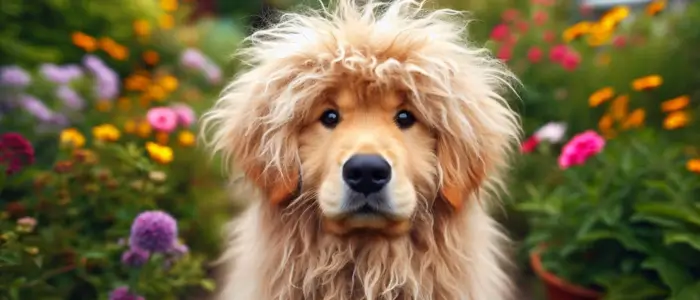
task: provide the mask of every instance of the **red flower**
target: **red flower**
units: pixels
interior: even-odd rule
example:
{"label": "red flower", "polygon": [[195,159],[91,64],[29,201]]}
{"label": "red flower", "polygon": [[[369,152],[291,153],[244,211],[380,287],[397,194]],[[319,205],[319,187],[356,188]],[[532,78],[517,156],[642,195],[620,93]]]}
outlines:
{"label": "red flower", "polygon": [[613,40],[613,45],[618,48],[621,48],[627,45],[627,39],[623,36],[616,36]]}
{"label": "red flower", "polygon": [[524,141],[521,146],[521,152],[524,153],[529,153],[533,151],[539,145],[540,141],[536,136],[531,136],[531,137]]}
{"label": "red flower", "polygon": [[496,41],[503,41],[510,35],[510,31],[507,25],[505,24],[500,24],[496,26],[495,26],[492,31],[490,37],[492,39]]}
{"label": "red flower", "polygon": [[510,60],[512,56],[512,47],[506,46],[502,46],[498,51],[496,57],[499,59],[506,61]]}
{"label": "red flower", "polygon": [[519,18],[519,11],[515,9],[508,9],[504,11],[501,16],[503,21],[506,22],[511,22]]}
{"label": "red flower", "polygon": [[564,58],[569,51],[566,45],[557,45],[553,47],[552,47],[550,51],[550,60],[551,60],[555,62],[562,62]]}
{"label": "red flower", "polygon": [[548,30],[544,32],[543,37],[544,41],[548,43],[550,43],[554,41],[555,37],[554,31]]}
{"label": "red flower", "polygon": [[535,63],[539,62],[541,59],[543,54],[542,50],[538,47],[536,46],[534,46],[530,48],[527,53],[527,57],[530,62]]}
{"label": "red flower", "polygon": [[518,21],[516,27],[517,25],[518,30],[522,33],[523,33],[527,32],[529,28],[529,24],[525,21]]}
{"label": "red flower", "polygon": [[547,22],[548,18],[548,14],[544,11],[538,11],[534,14],[533,19],[534,23],[541,26],[542,25],[543,25]]}
{"label": "red flower", "polygon": [[581,60],[580,55],[574,51],[572,50],[568,50],[570,51],[567,51],[563,58],[561,62],[562,65],[566,70],[571,71],[575,70],[579,64]]}
{"label": "red flower", "polygon": [[0,165],[5,165],[6,170],[6,174],[11,175],[21,170],[25,166],[32,164],[34,161],[34,150],[30,142],[20,134],[16,133],[7,133],[0,136]]}

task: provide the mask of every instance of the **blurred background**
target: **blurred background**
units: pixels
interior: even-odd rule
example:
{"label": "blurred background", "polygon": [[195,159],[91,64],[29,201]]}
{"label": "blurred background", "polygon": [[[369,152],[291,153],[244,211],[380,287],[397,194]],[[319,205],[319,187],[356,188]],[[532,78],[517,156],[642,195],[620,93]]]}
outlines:
{"label": "blurred background", "polygon": [[[216,268],[212,264],[222,248],[222,226],[240,210],[227,196],[221,164],[208,158],[197,145],[197,119],[239,67],[231,57],[245,36],[275,20],[280,10],[296,10],[300,5],[319,6],[313,1],[273,0],[228,1],[224,0],[3,0],[0,4],[0,299],[208,299],[217,286]],[[509,179],[509,191],[496,215],[515,241],[513,251],[519,271],[514,275],[521,290],[519,299],[700,299],[700,132],[697,120],[700,98],[700,2],[687,0],[433,0],[427,5],[472,11],[469,38],[506,62],[524,83],[509,99],[521,116],[525,135]],[[142,228],[148,238],[175,246],[142,251],[134,248]],[[142,213],[163,210],[163,215]]]}

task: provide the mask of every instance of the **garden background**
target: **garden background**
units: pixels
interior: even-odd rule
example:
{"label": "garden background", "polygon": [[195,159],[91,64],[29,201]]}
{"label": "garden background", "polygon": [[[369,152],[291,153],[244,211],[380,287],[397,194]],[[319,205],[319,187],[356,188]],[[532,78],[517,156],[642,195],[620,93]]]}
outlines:
{"label": "garden background", "polygon": [[[248,33],[274,19],[276,10],[294,9],[301,1],[287,0],[249,1],[201,0],[3,0],[0,7],[0,299],[207,299],[216,288],[216,270],[211,264],[221,250],[221,227],[240,210],[225,194],[225,180],[216,160],[212,161],[197,146],[197,119],[239,67],[230,57]],[[436,0],[428,5],[472,11],[470,38],[506,62],[523,81],[517,95],[510,95],[511,104],[521,113],[525,133],[520,155],[516,158],[499,218],[516,241],[514,251],[521,273],[517,279],[523,290],[521,299],[700,299],[700,132],[697,120],[700,106],[700,5],[697,1]]]}

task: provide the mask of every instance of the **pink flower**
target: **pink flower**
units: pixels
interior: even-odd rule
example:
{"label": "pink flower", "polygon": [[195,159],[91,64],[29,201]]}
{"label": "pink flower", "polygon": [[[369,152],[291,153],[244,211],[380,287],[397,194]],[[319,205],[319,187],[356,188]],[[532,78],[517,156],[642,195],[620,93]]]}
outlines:
{"label": "pink flower", "polygon": [[618,48],[621,48],[627,45],[627,39],[623,36],[616,36],[613,40],[613,45]]}
{"label": "pink flower", "polygon": [[541,60],[543,53],[543,52],[539,47],[535,46],[534,46],[530,48],[527,53],[527,57],[530,62],[535,63],[539,62]]}
{"label": "pink flower", "polygon": [[534,23],[541,26],[542,25],[543,25],[547,22],[548,18],[548,14],[544,11],[538,11],[534,14],[533,19]]}
{"label": "pink flower", "polygon": [[521,146],[521,152],[524,153],[529,153],[533,151],[539,145],[540,141],[536,136],[531,136],[531,137],[524,141]]}
{"label": "pink flower", "polygon": [[543,33],[543,40],[548,43],[549,43],[553,42],[555,38],[555,33],[550,30],[548,30]]}
{"label": "pink flower", "polygon": [[550,53],[550,59],[554,62],[562,62],[564,58],[568,52],[569,51],[566,45],[561,45],[561,44],[555,46],[551,48]]}
{"label": "pink flower", "polygon": [[501,16],[503,21],[506,22],[511,22],[515,20],[519,17],[519,11],[515,9],[508,9],[504,11]]}
{"label": "pink flower", "polygon": [[518,21],[516,27],[517,25],[518,30],[522,33],[526,33],[528,31],[529,27],[529,26],[528,22],[524,21]]}
{"label": "pink flower", "polygon": [[177,119],[179,124],[184,127],[188,127],[192,125],[196,118],[196,114],[189,105],[179,103],[181,104],[175,104],[170,107],[175,113],[177,115]]}
{"label": "pink flower", "polygon": [[574,51],[570,50],[565,53],[564,57],[561,62],[561,64],[567,71],[571,71],[575,70],[581,61],[580,55]]}
{"label": "pink flower", "polygon": [[601,152],[605,144],[605,139],[593,130],[588,130],[573,137],[563,148],[558,160],[561,169],[566,169],[572,166],[584,164],[587,159]]}
{"label": "pink flower", "polygon": [[500,24],[496,26],[495,26],[492,31],[490,37],[492,39],[496,41],[504,41],[510,34],[509,27],[505,24]]}
{"label": "pink flower", "polygon": [[170,132],[174,130],[177,126],[178,122],[178,116],[174,110],[170,108],[166,107],[155,107],[149,110],[146,117],[151,126],[155,129],[159,131],[166,132]]}
{"label": "pink flower", "polygon": [[583,4],[585,5],[581,5],[579,8],[580,13],[584,16],[588,16],[592,15],[593,11],[593,7],[591,5]]}
{"label": "pink flower", "polygon": [[497,58],[502,60],[507,61],[511,59],[512,55],[512,47],[506,46],[502,46],[498,51],[496,55]]}

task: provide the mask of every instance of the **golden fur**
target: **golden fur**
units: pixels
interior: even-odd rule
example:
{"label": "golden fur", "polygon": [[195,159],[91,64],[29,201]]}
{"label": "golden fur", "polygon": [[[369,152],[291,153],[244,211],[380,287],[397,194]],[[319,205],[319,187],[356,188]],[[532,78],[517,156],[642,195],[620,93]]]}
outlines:
{"label": "golden fur", "polygon": [[[346,300],[355,299],[378,300],[410,299],[433,300],[501,300],[511,298],[511,284],[505,270],[505,237],[488,214],[511,149],[519,134],[517,117],[498,93],[510,86],[511,74],[484,49],[474,48],[461,38],[465,26],[460,13],[450,10],[426,10],[415,0],[397,0],[389,4],[370,0],[359,6],[350,0],[339,0],[335,8],[298,14],[286,14],[279,24],[251,35],[251,45],[241,51],[243,61],[250,65],[225,89],[213,109],[203,117],[203,128],[212,132],[207,144],[226,159],[226,163],[241,169],[261,199],[250,202],[245,212],[231,225],[232,239],[222,260],[228,267],[219,300]],[[392,218],[358,219],[342,215],[344,189],[339,170],[349,156],[359,153],[379,154],[390,163],[393,175],[385,196],[392,208]],[[341,122],[330,130],[319,123],[319,116],[330,107],[341,113]],[[418,121],[412,128],[400,129],[393,117],[401,109],[414,113]]]}

